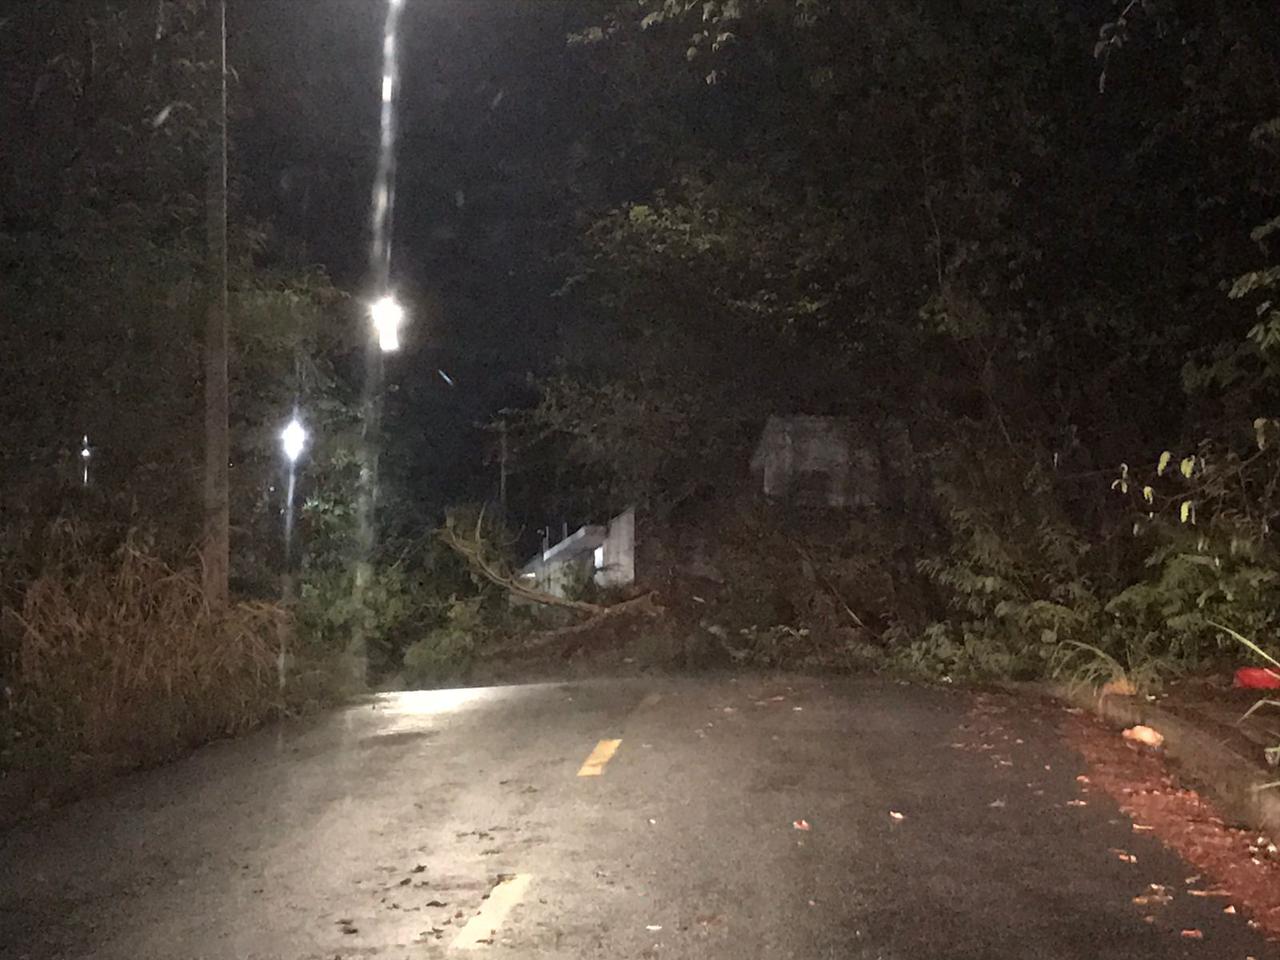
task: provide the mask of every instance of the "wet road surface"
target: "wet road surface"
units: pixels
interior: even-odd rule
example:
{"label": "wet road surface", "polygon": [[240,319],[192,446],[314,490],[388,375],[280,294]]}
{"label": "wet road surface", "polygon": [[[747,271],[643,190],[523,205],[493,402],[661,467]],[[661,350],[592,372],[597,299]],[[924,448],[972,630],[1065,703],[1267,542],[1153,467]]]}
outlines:
{"label": "wet road surface", "polygon": [[[575,683],[389,695],[323,718],[208,747],[180,763],[123,779],[104,796],[76,803],[0,836],[0,957],[209,960],[501,957],[630,958],[974,958],[1214,958],[1280,958],[1217,898],[1188,896],[1190,870],[1100,796],[1081,793],[1081,762],[1059,743],[1057,708],[1033,705],[993,706],[971,694],[885,682],[720,677]],[[1156,883],[1170,902],[1138,906]]]}

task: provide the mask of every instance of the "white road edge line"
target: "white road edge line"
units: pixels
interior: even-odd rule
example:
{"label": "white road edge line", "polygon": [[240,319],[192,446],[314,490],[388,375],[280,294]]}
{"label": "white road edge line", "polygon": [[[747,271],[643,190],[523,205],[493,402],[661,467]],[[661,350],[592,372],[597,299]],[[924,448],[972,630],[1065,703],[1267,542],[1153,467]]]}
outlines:
{"label": "white road edge line", "polygon": [[450,944],[450,950],[471,950],[490,946],[498,930],[510,912],[523,898],[532,878],[530,874],[517,874],[502,881],[495,886],[477,914],[470,919]]}

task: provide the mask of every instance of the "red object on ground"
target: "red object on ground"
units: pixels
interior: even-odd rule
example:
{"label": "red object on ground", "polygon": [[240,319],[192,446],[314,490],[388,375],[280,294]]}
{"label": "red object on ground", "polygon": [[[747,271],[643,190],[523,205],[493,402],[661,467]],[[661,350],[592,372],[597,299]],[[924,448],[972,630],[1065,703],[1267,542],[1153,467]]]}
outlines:
{"label": "red object on ground", "polygon": [[1280,672],[1258,667],[1245,667],[1237,670],[1235,676],[1235,684],[1236,688],[1255,689],[1280,689]]}

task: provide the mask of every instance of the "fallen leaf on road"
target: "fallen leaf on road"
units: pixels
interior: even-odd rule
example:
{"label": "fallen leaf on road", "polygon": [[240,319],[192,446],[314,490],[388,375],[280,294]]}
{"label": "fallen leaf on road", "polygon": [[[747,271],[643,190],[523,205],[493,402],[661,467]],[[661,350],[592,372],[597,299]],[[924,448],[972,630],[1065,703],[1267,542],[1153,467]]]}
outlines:
{"label": "fallen leaf on road", "polygon": [[905,815],[899,812],[890,810],[889,815],[893,820],[898,821],[902,821],[905,819]]}
{"label": "fallen leaf on road", "polygon": [[1223,913],[1233,915],[1237,913],[1237,911],[1234,905],[1229,905],[1223,909]]}
{"label": "fallen leaf on road", "polygon": [[1189,939],[1202,940],[1204,936],[1201,930],[1197,929],[1185,929],[1181,931],[1181,936],[1185,939]]}
{"label": "fallen leaf on road", "polygon": [[1228,891],[1217,888],[1205,890],[1189,890],[1187,894],[1197,897],[1225,897],[1230,896]]}
{"label": "fallen leaf on road", "polygon": [[1131,826],[1134,831],[1151,831],[1154,829],[1152,826],[1138,823],[1133,823]]}
{"label": "fallen leaf on road", "polygon": [[1174,899],[1165,886],[1157,884],[1150,884],[1148,893],[1133,897],[1132,903],[1142,906],[1159,905],[1166,905]]}
{"label": "fallen leaf on road", "polygon": [[799,820],[793,821],[793,828],[802,831],[810,831],[811,827],[807,820],[801,819]]}
{"label": "fallen leaf on road", "polygon": [[1074,799],[1067,802],[1067,806],[1079,807],[1083,807],[1088,805],[1087,801],[1079,799]]}
{"label": "fallen leaf on road", "polygon": [[996,799],[989,804],[989,808],[1002,808],[1006,807],[1006,801],[1002,799]]}
{"label": "fallen leaf on road", "polygon": [[1120,861],[1130,863],[1137,863],[1137,857],[1123,850],[1115,848],[1110,848],[1109,852],[1115,855]]}
{"label": "fallen leaf on road", "polygon": [[1090,783],[1090,778],[1086,775],[1082,774],[1075,777],[1076,781],[1081,783],[1086,784]]}

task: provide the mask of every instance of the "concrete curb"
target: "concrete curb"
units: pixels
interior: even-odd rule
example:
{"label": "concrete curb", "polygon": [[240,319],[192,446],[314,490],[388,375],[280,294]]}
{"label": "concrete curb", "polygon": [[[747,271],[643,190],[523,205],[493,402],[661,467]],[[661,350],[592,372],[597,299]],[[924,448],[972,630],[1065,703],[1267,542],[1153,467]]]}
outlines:
{"label": "concrete curb", "polygon": [[1164,752],[1216,802],[1226,817],[1267,833],[1274,838],[1280,838],[1280,787],[1264,790],[1259,788],[1270,780],[1263,768],[1208,732],[1138,697],[1102,695],[1091,689],[1067,684],[1008,684],[1015,693],[1046,696],[1088,710],[1110,724],[1121,727],[1145,724],[1157,730],[1165,737]]}

